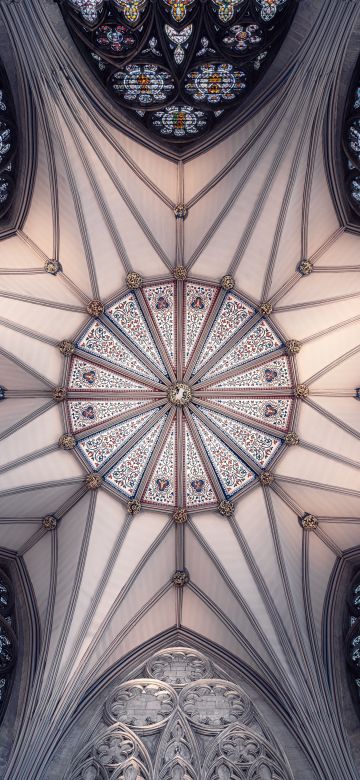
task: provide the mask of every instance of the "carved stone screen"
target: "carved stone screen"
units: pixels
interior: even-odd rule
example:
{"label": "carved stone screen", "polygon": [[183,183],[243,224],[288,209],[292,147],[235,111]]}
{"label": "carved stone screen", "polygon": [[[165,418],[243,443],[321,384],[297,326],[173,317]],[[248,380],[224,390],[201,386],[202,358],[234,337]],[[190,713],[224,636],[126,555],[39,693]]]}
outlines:
{"label": "carved stone screen", "polygon": [[292,780],[292,774],[286,759],[277,745],[263,719],[256,710],[248,696],[239,686],[219,676],[222,672],[200,653],[190,648],[176,647],[158,652],[148,660],[141,672],[143,677],[127,680],[113,689],[93,722],[90,736],[77,752],[76,757],[65,776],[65,780]]}

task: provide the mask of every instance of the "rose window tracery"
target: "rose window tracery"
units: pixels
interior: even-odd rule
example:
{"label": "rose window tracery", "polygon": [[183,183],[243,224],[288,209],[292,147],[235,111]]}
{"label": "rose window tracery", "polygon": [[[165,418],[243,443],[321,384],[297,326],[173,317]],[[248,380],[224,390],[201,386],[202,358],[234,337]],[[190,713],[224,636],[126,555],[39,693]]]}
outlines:
{"label": "rose window tracery", "polygon": [[180,143],[192,140],[218,124],[231,108],[235,107],[253,87],[275,55],[290,25],[298,0],[178,0],[72,0],[63,0],[61,7],[75,41],[113,99],[125,109],[130,109],[132,118],[140,122],[149,130],[165,140]]}
{"label": "rose window tracery", "polygon": [[[292,780],[291,770],[265,723],[254,707],[249,697],[238,685],[218,677],[220,671],[205,656],[193,649],[182,647],[172,647],[159,652],[147,660],[143,672],[152,676],[127,680],[111,691],[101,711],[92,719],[92,737],[76,754],[74,761],[65,775],[65,780],[254,780]],[[176,688],[152,677],[155,670],[166,673],[167,680],[178,680]],[[158,712],[157,695],[160,702],[166,700],[171,703],[161,720],[158,714],[153,718],[151,713]],[[195,668],[197,681],[187,685],[187,679]],[[145,692],[147,687],[150,691],[150,702]],[[134,702],[137,716],[134,719]]]}
{"label": "rose window tracery", "polygon": [[107,305],[99,308],[99,316],[89,320],[77,339],[70,355],[64,406],[67,438],[71,437],[71,449],[82,459],[88,470],[101,476],[106,487],[127,503],[135,500],[142,505],[170,512],[179,506],[195,511],[217,506],[223,501],[236,500],[282,452],[293,417],[294,397],[291,361],[286,345],[271,322],[235,289],[226,289],[219,284],[190,279],[184,281],[166,278],[162,281],[144,282],[136,289],[125,291]]}

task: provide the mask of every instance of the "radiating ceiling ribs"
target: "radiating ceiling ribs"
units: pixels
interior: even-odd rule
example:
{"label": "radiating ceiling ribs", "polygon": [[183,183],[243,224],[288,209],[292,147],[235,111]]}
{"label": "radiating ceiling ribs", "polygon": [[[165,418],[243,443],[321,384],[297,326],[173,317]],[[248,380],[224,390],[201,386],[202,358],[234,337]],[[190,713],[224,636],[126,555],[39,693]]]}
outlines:
{"label": "radiating ceiling ribs", "polygon": [[360,432],[353,428],[330,412],[315,402],[314,402],[312,398],[308,397],[303,401],[316,411],[332,422],[340,428],[349,433],[353,436],[358,439],[360,438]]}
{"label": "radiating ceiling ribs", "polygon": [[[309,128],[312,122],[317,125],[317,135],[323,118],[323,112],[328,95],[330,84],[329,76],[321,79],[314,87],[308,107],[307,116],[307,121],[303,123],[293,157],[287,183],[279,213],[278,219],[269,257],[266,268],[261,299],[267,300],[270,293],[274,269],[290,203],[291,198],[296,184],[299,167],[309,133]],[[319,107],[317,100],[320,92],[322,95],[322,100]]]}
{"label": "radiating ceiling ribs", "polygon": [[57,403],[52,399],[39,408],[33,411],[10,426],[7,429],[0,433],[0,441],[2,441],[14,433],[46,412],[53,407]]}

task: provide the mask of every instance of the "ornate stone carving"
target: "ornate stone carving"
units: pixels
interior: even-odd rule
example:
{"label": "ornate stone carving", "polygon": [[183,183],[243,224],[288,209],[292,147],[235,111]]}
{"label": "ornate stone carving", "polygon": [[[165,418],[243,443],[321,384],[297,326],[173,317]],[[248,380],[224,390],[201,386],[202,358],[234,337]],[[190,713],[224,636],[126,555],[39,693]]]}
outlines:
{"label": "ornate stone carving", "polygon": [[47,530],[53,530],[56,528],[57,524],[57,520],[54,516],[50,515],[43,517],[42,522],[43,528]]}
{"label": "ornate stone carving", "polygon": [[191,402],[192,398],[192,391],[190,386],[182,382],[178,382],[170,386],[167,393],[168,400],[175,406],[184,406]]}
{"label": "ornate stone carving", "polygon": [[66,400],[67,394],[67,389],[64,387],[55,387],[52,391],[52,395],[54,399],[55,400],[59,402],[62,401]]}
{"label": "ornate stone carving", "polygon": [[129,499],[127,506],[128,512],[130,515],[134,515],[140,512],[141,510],[141,504],[139,500],[135,499],[131,499],[130,501]]}
{"label": "ornate stone carving", "polygon": [[52,259],[47,259],[44,264],[44,268],[45,272],[51,274],[51,275],[55,275],[61,270],[61,266],[58,260]]}
{"label": "ornate stone carving", "polygon": [[58,346],[61,353],[65,356],[71,356],[75,350],[75,346],[74,343],[68,340],[62,340],[59,344]]}
{"label": "ornate stone carving", "polygon": [[263,316],[266,316],[271,315],[273,308],[271,303],[269,302],[264,302],[266,303],[262,303],[260,307],[260,311]]}
{"label": "ornate stone carving", "polygon": [[296,387],[295,392],[296,397],[301,398],[306,398],[309,394],[309,387],[304,384],[301,384]]}
{"label": "ornate stone carving", "polygon": [[287,766],[278,752],[269,741],[251,729],[234,724],[230,726],[220,734],[210,747],[205,759],[202,776],[208,780],[289,780],[291,775]]}
{"label": "ornate stone carving", "polygon": [[100,475],[96,474],[89,474],[86,478],[85,483],[86,481],[86,485],[89,490],[95,490],[99,489],[102,483],[102,479]]}
{"label": "ornate stone carving", "polygon": [[183,688],[180,694],[179,703],[186,717],[195,727],[199,728],[205,733],[217,733],[232,723],[239,722],[246,722],[251,716],[251,704],[248,698],[238,687],[227,681],[218,679],[203,680],[199,683],[195,682]]}
{"label": "ornate stone carving", "polygon": [[174,214],[176,219],[185,219],[187,215],[188,211],[184,204],[177,204],[174,209]]}
{"label": "ornate stone carving", "polygon": [[314,530],[317,528],[318,524],[318,520],[315,516],[310,514],[305,514],[301,519],[301,524],[304,530]]}
{"label": "ornate stone carving", "polygon": [[179,508],[174,511],[173,516],[172,516],[175,523],[179,524],[183,524],[187,522],[188,518],[188,514],[185,508]]}
{"label": "ornate stone carving", "polygon": [[96,299],[93,300],[88,303],[87,307],[87,311],[90,316],[98,318],[99,317],[103,314],[104,310],[104,306],[100,300]]}
{"label": "ornate stone carving", "polygon": [[110,777],[119,780],[149,780],[150,774],[150,759],[145,747],[134,733],[123,725],[117,724],[108,728],[96,738],[90,750],[86,749],[80,753],[76,763],[76,768],[71,777],[77,780],[109,780]]}
{"label": "ornate stone carving", "polygon": [[76,445],[76,441],[75,437],[69,434],[65,433],[59,438],[58,445],[61,449],[68,450],[74,449]]}
{"label": "ornate stone carving", "polygon": [[270,472],[268,471],[264,471],[260,473],[260,478],[259,476],[260,481],[263,486],[269,486],[273,483],[274,479],[274,475]]}
{"label": "ornate stone carving", "polygon": [[226,275],[222,278],[221,282],[221,286],[226,290],[230,290],[234,288],[235,286],[235,281],[232,276],[228,275]]}
{"label": "ornate stone carving", "polygon": [[289,353],[289,354],[294,355],[299,353],[301,348],[301,343],[295,339],[291,339],[286,342],[286,346]]}
{"label": "ornate stone carving", "polygon": [[90,739],[82,750],[78,751],[71,768],[65,775],[65,780],[292,780],[291,772],[281,756],[268,728],[245,692],[237,684],[213,676],[213,666],[207,658],[191,648],[173,647],[157,652],[146,662],[144,674],[153,676],[129,680],[115,687],[106,700]]}
{"label": "ornate stone carving", "polygon": [[291,446],[292,445],[298,445],[300,440],[298,434],[294,432],[288,432],[285,437],[285,441],[287,445]]}
{"label": "ornate stone carving", "polygon": [[183,281],[187,279],[188,272],[186,267],[184,266],[178,266],[176,267],[175,267],[173,272],[175,279]]}
{"label": "ornate stone carving", "polygon": [[127,285],[129,289],[133,290],[138,289],[142,286],[143,280],[141,275],[135,272],[130,272],[127,274],[126,281]]}
{"label": "ornate stone carving", "polygon": [[229,517],[233,514],[234,510],[234,504],[230,501],[228,501],[224,499],[220,503],[218,507],[218,511],[222,516]]}
{"label": "ornate stone carving", "polygon": [[157,753],[157,758],[154,770],[154,777],[160,780],[198,780],[200,777],[200,761],[198,748],[191,730],[188,724],[182,714],[175,713],[169,721],[162,736]]}
{"label": "ornate stone carving", "polygon": [[207,678],[211,678],[213,674],[211,662],[202,654],[189,648],[179,647],[161,651],[152,656],[147,663],[146,667],[146,671],[149,676],[165,682],[175,687],[181,687],[197,680]]}
{"label": "ornate stone carving", "polygon": [[176,570],[172,578],[172,582],[176,589],[177,588],[182,588],[188,583],[190,579],[188,571],[186,569],[182,570]]}
{"label": "ornate stone carving", "polygon": [[307,259],[303,259],[299,264],[298,268],[299,272],[303,275],[310,275],[313,270],[313,264],[311,260]]}
{"label": "ornate stone carving", "polygon": [[168,684],[158,681],[142,678],[129,682],[125,682],[116,688],[109,700],[105,703],[104,714],[105,721],[110,725],[120,722],[131,729],[145,734],[161,728],[166,723],[176,706],[176,693]]}

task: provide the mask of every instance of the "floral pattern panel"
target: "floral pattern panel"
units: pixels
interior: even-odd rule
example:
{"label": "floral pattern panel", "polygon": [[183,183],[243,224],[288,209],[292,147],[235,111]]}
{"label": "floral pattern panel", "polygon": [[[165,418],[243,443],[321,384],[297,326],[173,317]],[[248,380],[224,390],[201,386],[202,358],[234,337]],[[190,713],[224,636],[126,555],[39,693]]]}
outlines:
{"label": "floral pattern panel", "polygon": [[142,124],[144,129],[166,142],[181,144],[197,139],[223,121],[231,110],[240,105],[270,64],[277,52],[290,26],[298,0],[209,0],[205,2],[193,0],[62,0],[60,6],[76,43],[114,102],[130,113],[132,119]]}
{"label": "floral pattern panel", "polygon": [[69,361],[66,407],[66,424],[76,451],[87,470],[97,472],[105,487],[125,502],[136,500],[144,506],[166,512],[182,506],[192,512],[217,507],[222,500],[235,500],[248,489],[283,451],[294,413],[294,397],[292,368],[285,344],[272,323],[236,289],[225,290],[220,284],[190,278],[185,281],[165,278],[145,281],[138,289],[119,293],[96,318],[91,319],[80,333]]}

